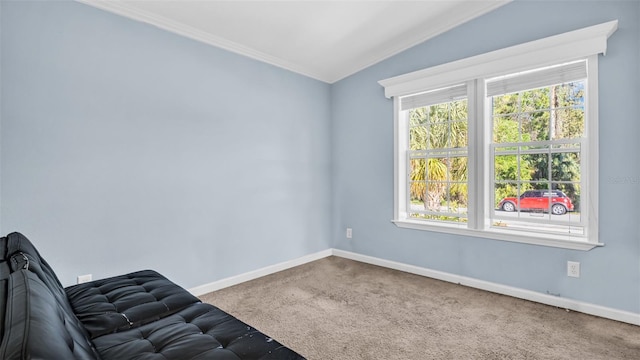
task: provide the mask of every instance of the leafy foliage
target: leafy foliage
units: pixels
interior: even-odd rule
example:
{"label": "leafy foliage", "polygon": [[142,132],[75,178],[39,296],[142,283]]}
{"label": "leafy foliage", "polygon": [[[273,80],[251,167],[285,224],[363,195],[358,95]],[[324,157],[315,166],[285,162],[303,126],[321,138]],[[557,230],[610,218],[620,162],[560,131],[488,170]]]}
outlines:
{"label": "leafy foliage", "polygon": [[[566,193],[575,204],[579,205],[580,153],[575,144],[555,144],[554,140],[578,139],[584,136],[584,82],[575,82],[496,96],[492,97],[492,141],[497,145],[494,160],[496,205],[504,197],[516,196],[528,189],[559,189]],[[410,186],[409,190],[411,203],[418,203],[431,212],[455,212],[466,207],[468,202],[468,136],[467,103],[466,99],[412,109],[409,113]],[[454,220],[449,216],[412,214],[425,218],[437,218],[441,220]],[[463,216],[455,221],[465,221]]]}
{"label": "leafy foliage", "polygon": [[513,155],[495,156],[494,160],[496,181],[495,192],[496,205],[503,197],[514,196],[530,188],[543,189],[558,189],[563,191],[573,200],[575,205],[579,205],[579,186],[580,176],[579,151],[564,151],[543,141],[570,139],[580,139],[584,133],[584,83],[576,82],[530,90],[493,97],[493,110],[494,118],[493,139],[494,143],[533,143],[540,142],[545,145],[519,146],[523,154],[519,156]]}
{"label": "leafy foliage", "polygon": [[[468,141],[467,100],[463,100],[412,109],[410,113],[410,128],[409,132],[410,150],[429,150],[429,155],[412,158],[410,177],[411,181],[410,194],[412,200],[419,200],[427,210],[438,211],[443,206],[450,210],[457,209],[461,206],[466,207],[468,198],[467,187],[467,163],[466,149]],[[459,156],[451,156],[457,152]]]}

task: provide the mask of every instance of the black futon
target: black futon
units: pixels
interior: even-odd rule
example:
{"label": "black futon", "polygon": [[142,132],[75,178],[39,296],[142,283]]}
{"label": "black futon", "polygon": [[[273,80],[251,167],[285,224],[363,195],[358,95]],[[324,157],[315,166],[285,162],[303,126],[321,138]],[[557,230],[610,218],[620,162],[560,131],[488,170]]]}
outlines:
{"label": "black futon", "polygon": [[139,359],[177,360],[234,359],[304,359],[303,357],[262,333],[212,305],[203,303],[187,291],[154,271],[146,270],[63,288],[57,276],[28,239],[19,233],[12,233],[0,239],[0,359],[49,359],[53,360],[90,359],[116,360]]}

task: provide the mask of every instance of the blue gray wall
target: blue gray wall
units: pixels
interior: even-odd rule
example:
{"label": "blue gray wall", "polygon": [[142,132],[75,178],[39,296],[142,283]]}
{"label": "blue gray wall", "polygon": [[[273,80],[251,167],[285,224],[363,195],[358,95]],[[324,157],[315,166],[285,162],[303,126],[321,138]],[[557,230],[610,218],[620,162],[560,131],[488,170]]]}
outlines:
{"label": "blue gray wall", "polygon": [[[640,101],[640,2],[550,2],[516,1],[332,85],[328,85],[74,2],[0,2],[2,96],[0,106],[0,233],[20,230],[35,242],[66,284],[74,283],[76,275],[88,273],[103,277],[143,268],[154,268],[189,288],[332,247],[521,288],[638,313],[640,309],[640,167],[637,156],[640,151]],[[396,228],[390,221],[393,213],[392,102],[385,98],[377,80],[614,19],[620,20],[620,29],[609,39],[609,52],[600,62],[601,239],[607,246],[584,252]],[[580,279],[566,277],[566,260],[582,262]],[[353,227],[354,239],[345,239],[344,228]]]}
{"label": "blue gray wall", "polygon": [[185,287],[196,286],[330,248],[330,85],[188,39],[75,2],[45,1],[1,2],[2,65],[1,160],[1,232],[21,231],[35,242],[65,284],[74,283],[78,274],[92,273],[95,279],[143,268],[154,268]]}
{"label": "blue gray wall", "polygon": [[[347,78],[332,86],[333,212],[333,233],[336,248],[543,293],[559,294],[563,297],[636,313],[640,312],[640,163],[637,158],[640,153],[640,101],[640,1],[571,1],[567,2],[531,1],[516,1]],[[393,215],[393,116],[392,101],[385,98],[379,80],[459,59],[604,22],[619,18],[619,29],[609,40],[608,54],[600,60],[600,239],[606,246],[585,252],[397,228],[390,221]],[[566,277],[566,260],[581,261],[581,277],[577,279]],[[345,227],[353,227],[353,239],[345,240]]]}

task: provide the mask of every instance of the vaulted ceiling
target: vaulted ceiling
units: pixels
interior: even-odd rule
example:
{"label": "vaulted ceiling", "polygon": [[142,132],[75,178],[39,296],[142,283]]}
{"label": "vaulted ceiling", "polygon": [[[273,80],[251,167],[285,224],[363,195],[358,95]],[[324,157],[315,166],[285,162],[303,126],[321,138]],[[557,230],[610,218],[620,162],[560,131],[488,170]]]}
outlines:
{"label": "vaulted ceiling", "polygon": [[151,24],[169,31],[296,72],[328,83],[332,83],[444,32],[507,3],[512,0],[443,0],[409,1],[247,1],[181,0],[76,0],[108,11]]}

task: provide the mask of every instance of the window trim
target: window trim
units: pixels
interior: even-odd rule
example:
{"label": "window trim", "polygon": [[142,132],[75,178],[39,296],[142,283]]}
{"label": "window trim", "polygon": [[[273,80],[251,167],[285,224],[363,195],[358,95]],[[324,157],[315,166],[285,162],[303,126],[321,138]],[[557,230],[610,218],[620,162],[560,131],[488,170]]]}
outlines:
{"label": "window trim", "polygon": [[[589,79],[586,84],[591,97],[598,99],[597,62],[599,53],[606,54],[607,40],[618,28],[618,20],[609,22],[467,58],[379,81],[385,89],[385,96],[394,100],[394,216],[392,222],[398,227],[477,237],[586,251],[603,244],[598,241],[598,101],[589,101],[585,110],[588,121],[585,131],[588,164],[586,169],[589,194],[589,208],[587,212],[587,237],[581,237],[576,240],[575,236],[557,234],[527,233],[520,230],[497,229],[485,226],[487,208],[471,203],[483,196],[485,205],[489,201],[487,192],[483,190],[489,181],[486,170],[490,154],[483,147],[489,144],[490,128],[485,121],[474,120],[471,114],[487,115],[486,101],[478,101],[486,98],[486,88],[484,80],[493,77],[587,58]],[[405,154],[400,152],[401,144],[406,143],[408,135],[400,130],[400,97],[462,83],[468,84],[469,135],[468,152],[477,151],[484,156],[469,159],[469,179],[476,179],[468,184],[470,208],[477,210],[468,215],[468,222],[459,226],[410,219],[401,216],[406,201],[403,195],[407,186],[404,172],[408,165]]]}
{"label": "window trim", "polygon": [[442,88],[480,78],[490,78],[505,74],[528,70],[586,58],[592,55],[601,54],[606,54],[607,40],[618,28],[618,20],[609,22],[509,47],[483,54],[467,58],[382,80],[377,83],[385,88],[385,97],[389,98],[413,94],[431,89]]}

